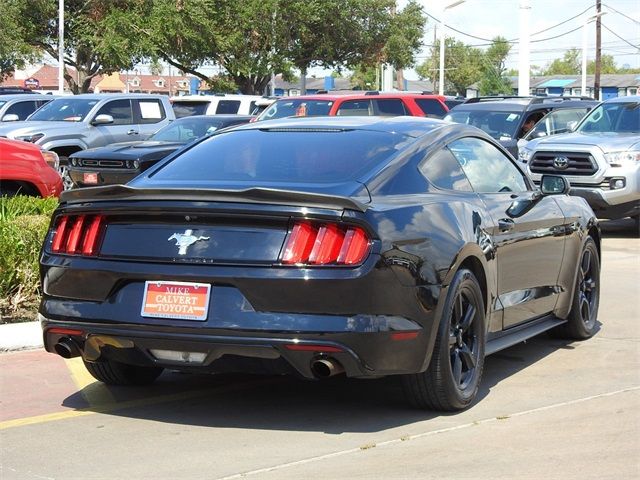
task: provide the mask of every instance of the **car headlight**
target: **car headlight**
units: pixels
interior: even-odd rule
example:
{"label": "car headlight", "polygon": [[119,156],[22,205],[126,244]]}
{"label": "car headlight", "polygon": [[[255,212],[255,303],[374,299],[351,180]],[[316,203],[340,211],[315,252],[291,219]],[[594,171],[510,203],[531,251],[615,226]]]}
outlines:
{"label": "car headlight", "polygon": [[58,156],[55,152],[44,150],[41,152],[46,163],[57,171],[59,167],[59,158]]}
{"label": "car headlight", "polygon": [[36,133],[38,134],[24,135],[20,136],[16,136],[15,139],[24,141],[32,143],[36,143],[39,140],[45,136],[45,134],[43,133]]}
{"label": "car headlight", "polygon": [[606,153],[604,156],[606,160],[610,165],[615,166],[619,166],[626,163],[640,162],[640,150],[627,150],[629,151],[614,152]]}
{"label": "car headlight", "polygon": [[525,147],[520,147],[518,151],[518,160],[524,163],[528,163],[530,161],[534,151],[532,149]]}

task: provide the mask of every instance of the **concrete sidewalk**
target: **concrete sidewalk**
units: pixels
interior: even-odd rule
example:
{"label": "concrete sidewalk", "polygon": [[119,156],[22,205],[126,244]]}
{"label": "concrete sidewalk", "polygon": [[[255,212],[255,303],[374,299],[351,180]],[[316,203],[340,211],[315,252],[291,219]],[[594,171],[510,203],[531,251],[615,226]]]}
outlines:
{"label": "concrete sidewalk", "polygon": [[43,342],[41,326],[39,321],[31,322],[7,324],[0,325],[0,352],[4,352],[39,348],[43,348]]}

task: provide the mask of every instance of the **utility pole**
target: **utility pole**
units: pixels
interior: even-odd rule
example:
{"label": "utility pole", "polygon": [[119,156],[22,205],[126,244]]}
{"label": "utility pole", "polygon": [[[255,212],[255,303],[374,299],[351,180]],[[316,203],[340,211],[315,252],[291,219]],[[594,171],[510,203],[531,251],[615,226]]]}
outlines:
{"label": "utility pole", "polygon": [[599,101],[600,98],[600,86],[601,64],[601,0],[596,0],[596,50],[595,61],[594,84],[594,98]]}
{"label": "utility pole", "polygon": [[530,22],[530,13],[531,9],[530,0],[520,0],[520,14],[519,21],[520,36],[519,43],[519,62],[518,85],[518,96],[530,96],[530,32],[529,28]]}
{"label": "utility pole", "polygon": [[64,0],[59,0],[58,11],[58,81],[58,93],[63,95],[64,91]]}

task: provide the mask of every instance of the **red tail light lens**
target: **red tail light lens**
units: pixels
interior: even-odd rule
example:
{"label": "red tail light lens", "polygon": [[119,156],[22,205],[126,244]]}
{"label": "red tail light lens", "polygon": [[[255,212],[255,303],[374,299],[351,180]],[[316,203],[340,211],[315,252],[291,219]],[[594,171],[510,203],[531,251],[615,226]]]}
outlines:
{"label": "red tail light lens", "polygon": [[97,255],[104,223],[104,217],[99,215],[95,216],[87,215],[68,216],[64,215],[57,219],[51,248],[53,252],[57,253],[74,254],[80,254],[88,256]]}
{"label": "red tail light lens", "polygon": [[300,222],[295,224],[287,239],[281,260],[283,264],[322,265],[356,265],[361,263],[365,260],[369,253],[371,242],[365,231],[361,227],[343,226],[331,223],[327,224],[314,224],[306,222]]}

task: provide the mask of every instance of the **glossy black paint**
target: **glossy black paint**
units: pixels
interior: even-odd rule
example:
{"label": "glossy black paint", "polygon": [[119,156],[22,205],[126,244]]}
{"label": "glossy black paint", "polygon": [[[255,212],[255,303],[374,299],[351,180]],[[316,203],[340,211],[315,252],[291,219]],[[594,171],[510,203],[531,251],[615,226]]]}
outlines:
{"label": "glossy black paint", "polygon": [[[149,348],[208,352],[202,370],[295,372],[311,379],[310,361],[319,356],[332,356],[343,365],[348,376],[358,377],[421,372],[428,366],[448,284],[457,270],[468,267],[476,276],[483,292],[488,341],[520,341],[528,335],[509,333],[558,323],[568,315],[583,244],[589,234],[599,243],[599,230],[594,216],[585,201],[565,195],[543,196],[527,181],[527,192],[486,194],[437,189],[420,173],[419,166],[447,144],[466,135],[481,138],[503,149],[476,128],[423,119],[334,118],[277,120],[268,124],[295,129],[316,127],[390,129],[416,139],[382,166],[354,181],[322,186],[292,184],[275,190],[230,184],[225,188],[205,189],[206,180],[195,178],[193,191],[183,184],[154,189],[153,168],[126,187],[86,189],[66,193],[56,214],[104,214],[108,220],[101,253],[95,258],[51,253],[52,230],[46,238],[40,259],[43,293],[40,312],[45,333],[50,327],[80,328],[84,333],[79,345],[96,334],[135,348],[115,348],[107,343],[100,355],[141,365],[158,364],[189,369],[196,367],[161,363],[149,354]],[[363,264],[355,267],[300,267],[280,264],[278,257],[294,219],[309,219],[361,226],[372,238],[371,252]],[[209,317],[203,322],[142,317],[140,313],[144,284],[146,280],[198,282],[212,284]],[[198,235],[220,238],[218,245],[191,249],[182,257],[167,239],[170,234],[187,229]],[[290,343],[332,346],[342,350],[337,353],[287,350]],[[60,335],[45,335],[45,348],[51,352]],[[242,126],[238,129],[267,127],[262,124]],[[394,333],[416,333],[398,338]],[[164,161],[179,161],[179,156]]]}

